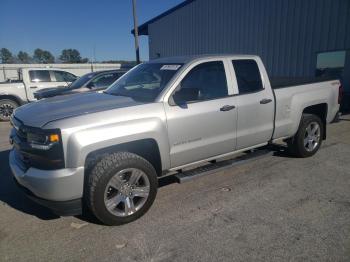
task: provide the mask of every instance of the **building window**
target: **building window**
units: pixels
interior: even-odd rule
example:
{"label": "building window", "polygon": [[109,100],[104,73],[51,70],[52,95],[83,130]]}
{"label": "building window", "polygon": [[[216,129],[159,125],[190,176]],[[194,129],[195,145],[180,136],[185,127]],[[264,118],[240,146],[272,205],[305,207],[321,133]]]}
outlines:
{"label": "building window", "polygon": [[323,52],[317,54],[316,76],[324,76],[337,77],[341,77],[345,64],[346,56],[346,52],[347,51],[343,50],[341,51]]}

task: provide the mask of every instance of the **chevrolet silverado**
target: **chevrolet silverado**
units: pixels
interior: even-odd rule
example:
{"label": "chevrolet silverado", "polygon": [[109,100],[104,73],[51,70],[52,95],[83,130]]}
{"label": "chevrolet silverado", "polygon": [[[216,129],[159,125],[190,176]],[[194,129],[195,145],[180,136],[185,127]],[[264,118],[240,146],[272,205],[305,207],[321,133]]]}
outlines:
{"label": "chevrolet silverado", "polygon": [[26,191],[31,198],[61,215],[74,215],[82,212],[82,207],[86,206],[99,220],[108,225],[116,225],[130,222],[140,217],[149,210],[157,194],[158,178],[206,163],[210,163],[279,141],[285,142],[290,153],[297,157],[310,157],[317,152],[326,136],[326,125],[332,121],[339,109],[339,80],[278,79],[271,82],[260,57],[247,55],[205,55],[157,59],[138,65],[120,78],[103,93],[90,93],[55,97],[24,105],[16,109],[11,118],[13,128],[10,135],[10,141],[13,145],[9,159],[10,167],[19,186]]}

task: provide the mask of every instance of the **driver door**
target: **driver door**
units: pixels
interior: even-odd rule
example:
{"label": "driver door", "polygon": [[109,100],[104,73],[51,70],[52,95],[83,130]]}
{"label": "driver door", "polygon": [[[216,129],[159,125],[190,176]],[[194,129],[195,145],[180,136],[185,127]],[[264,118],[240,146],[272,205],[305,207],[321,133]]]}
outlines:
{"label": "driver door", "polygon": [[165,109],[167,120],[170,149],[171,167],[179,167],[191,163],[234,151],[236,146],[236,129],[237,111],[235,108],[235,102],[236,98],[232,96],[233,92],[229,87],[232,87],[227,78],[228,66],[224,60],[202,62],[196,65],[185,74],[178,87],[172,95],[168,103],[165,103]]}

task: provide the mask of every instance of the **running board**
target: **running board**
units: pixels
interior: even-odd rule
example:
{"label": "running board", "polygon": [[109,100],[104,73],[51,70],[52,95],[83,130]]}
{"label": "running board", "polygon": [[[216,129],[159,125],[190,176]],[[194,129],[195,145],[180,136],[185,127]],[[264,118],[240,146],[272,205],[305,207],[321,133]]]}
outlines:
{"label": "running board", "polygon": [[245,163],[249,161],[265,157],[271,155],[273,155],[273,151],[268,149],[262,149],[258,150],[255,150],[250,153],[246,153],[245,155],[240,156],[233,159],[216,162],[213,161],[209,164],[204,165],[197,168],[182,172],[176,173],[175,176],[178,183],[183,183],[192,180],[192,179],[208,175],[222,171]]}

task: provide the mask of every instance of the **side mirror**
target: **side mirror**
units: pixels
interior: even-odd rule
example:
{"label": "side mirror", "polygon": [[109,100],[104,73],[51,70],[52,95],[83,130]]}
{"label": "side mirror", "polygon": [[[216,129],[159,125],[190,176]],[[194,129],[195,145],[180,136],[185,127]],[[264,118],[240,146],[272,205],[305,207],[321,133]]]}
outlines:
{"label": "side mirror", "polygon": [[177,105],[182,105],[187,103],[188,102],[194,101],[198,100],[199,96],[199,92],[200,93],[198,88],[181,88],[173,94],[173,102]]}

